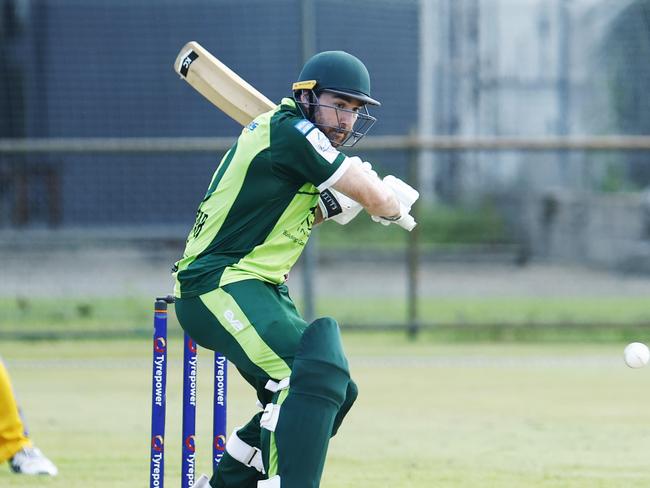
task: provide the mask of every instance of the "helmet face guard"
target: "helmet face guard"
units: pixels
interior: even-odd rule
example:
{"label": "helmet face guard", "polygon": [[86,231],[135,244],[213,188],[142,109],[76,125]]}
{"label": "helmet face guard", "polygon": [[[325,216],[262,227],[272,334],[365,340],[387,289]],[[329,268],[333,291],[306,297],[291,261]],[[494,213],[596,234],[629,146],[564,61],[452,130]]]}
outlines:
{"label": "helmet face guard", "polygon": [[[330,105],[320,103],[318,94],[312,90],[309,90],[309,101],[307,102],[300,100],[298,91],[294,92],[294,100],[305,118],[322,128],[329,128],[341,133],[346,133],[346,137],[340,142],[331,141],[334,147],[351,147],[364,137],[376,121],[376,118],[370,115],[365,103],[356,111],[345,109]],[[316,124],[315,117],[316,111],[322,107],[329,108],[335,111],[337,119],[337,125]],[[339,114],[342,112],[350,113],[354,115],[356,119],[351,129],[345,129],[341,127]],[[343,95],[349,98],[354,98],[349,94],[336,91],[332,92]],[[305,114],[304,107],[308,108]]]}

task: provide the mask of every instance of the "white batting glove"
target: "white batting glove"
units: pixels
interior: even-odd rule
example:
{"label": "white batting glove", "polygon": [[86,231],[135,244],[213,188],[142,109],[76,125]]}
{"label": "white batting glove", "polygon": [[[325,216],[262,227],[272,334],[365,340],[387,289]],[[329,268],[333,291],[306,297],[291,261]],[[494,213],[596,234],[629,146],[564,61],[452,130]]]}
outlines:
{"label": "white batting glove", "polygon": [[378,175],[372,168],[372,164],[366,161],[362,161],[360,157],[356,156],[352,156],[347,159],[350,160],[351,164],[359,166],[364,172],[372,177],[379,179]]}
{"label": "white batting glove", "polygon": [[400,226],[410,232],[417,224],[415,220],[410,214],[412,205],[416,202],[419,197],[419,192],[406,183],[392,175],[387,175],[383,180],[384,184],[394,193],[400,205],[400,217],[394,218],[379,216],[372,216],[372,220],[386,226],[392,223]]}
{"label": "white batting glove", "polygon": [[364,171],[365,172],[372,177],[379,179],[378,175],[372,168],[372,167],[371,163],[365,161],[361,163],[361,166]]}
{"label": "white batting glove", "polygon": [[342,225],[347,224],[359,214],[363,207],[358,202],[337,191],[332,188],[324,189],[320,194],[319,205],[324,220],[332,220]]}

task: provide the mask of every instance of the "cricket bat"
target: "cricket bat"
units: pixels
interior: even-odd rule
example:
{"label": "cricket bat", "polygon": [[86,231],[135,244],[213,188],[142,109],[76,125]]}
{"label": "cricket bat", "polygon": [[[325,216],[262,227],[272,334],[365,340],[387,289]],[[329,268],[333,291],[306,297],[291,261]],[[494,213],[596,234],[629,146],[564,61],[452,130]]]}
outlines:
{"label": "cricket bat", "polygon": [[174,70],[203,96],[227,115],[245,127],[257,116],[274,108],[275,104],[243,79],[194,40],[183,46],[174,63]]}

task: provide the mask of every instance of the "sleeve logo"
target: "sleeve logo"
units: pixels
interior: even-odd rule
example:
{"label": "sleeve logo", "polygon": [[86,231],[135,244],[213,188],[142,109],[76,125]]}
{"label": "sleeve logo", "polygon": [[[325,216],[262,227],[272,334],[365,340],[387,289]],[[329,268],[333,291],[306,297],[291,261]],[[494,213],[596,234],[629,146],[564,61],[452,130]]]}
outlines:
{"label": "sleeve logo", "polygon": [[340,153],[334,148],[329,140],[318,128],[310,132],[306,137],[307,139],[320,155],[331,164],[335,161],[337,157]]}
{"label": "sleeve logo", "polygon": [[297,122],[294,125],[295,128],[304,135],[306,135],[309,130],[315,126],[309,121],[305,119],[302,119]]}

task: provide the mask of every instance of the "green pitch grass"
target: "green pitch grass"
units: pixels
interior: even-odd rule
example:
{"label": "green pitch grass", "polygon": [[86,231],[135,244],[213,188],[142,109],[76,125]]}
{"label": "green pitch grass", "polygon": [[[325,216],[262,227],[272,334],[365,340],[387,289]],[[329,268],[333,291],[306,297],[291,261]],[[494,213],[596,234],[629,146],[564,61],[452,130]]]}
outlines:
{"label": "green pitch grass", "polygon": [[[650,451],[650,369],[632,370],[624,366],[621,357],[624,344],[592,345],[543,345],[437,344],[431,341],[408,342],[402,334],[347,334],[344,338],[354,376],[360,387],[360,398],[330,448],[322,488],[539,487],[600,487],[645,486],[650,475],[647,456]],[[60,476],[53,479],[21,477],[10,473],[7,465],[0,466],[0,486],[68,488],[131,488],[148,486],[150,413],[150,341],[146,338],[113,341],[1,342],[0,351],[11,373],[35,442],[60,466]],[[168,377],[167,486],[178,486],[180,465],[180,342],[171,340]],[[201,349],[199,370],[198,445],[198,471],[210,470],[209,436],[211,408],[210,362],[208,353]],[[229,426],[240,425],[256,412],[254,393],[233,371],[230,376],[229,403]]]}

